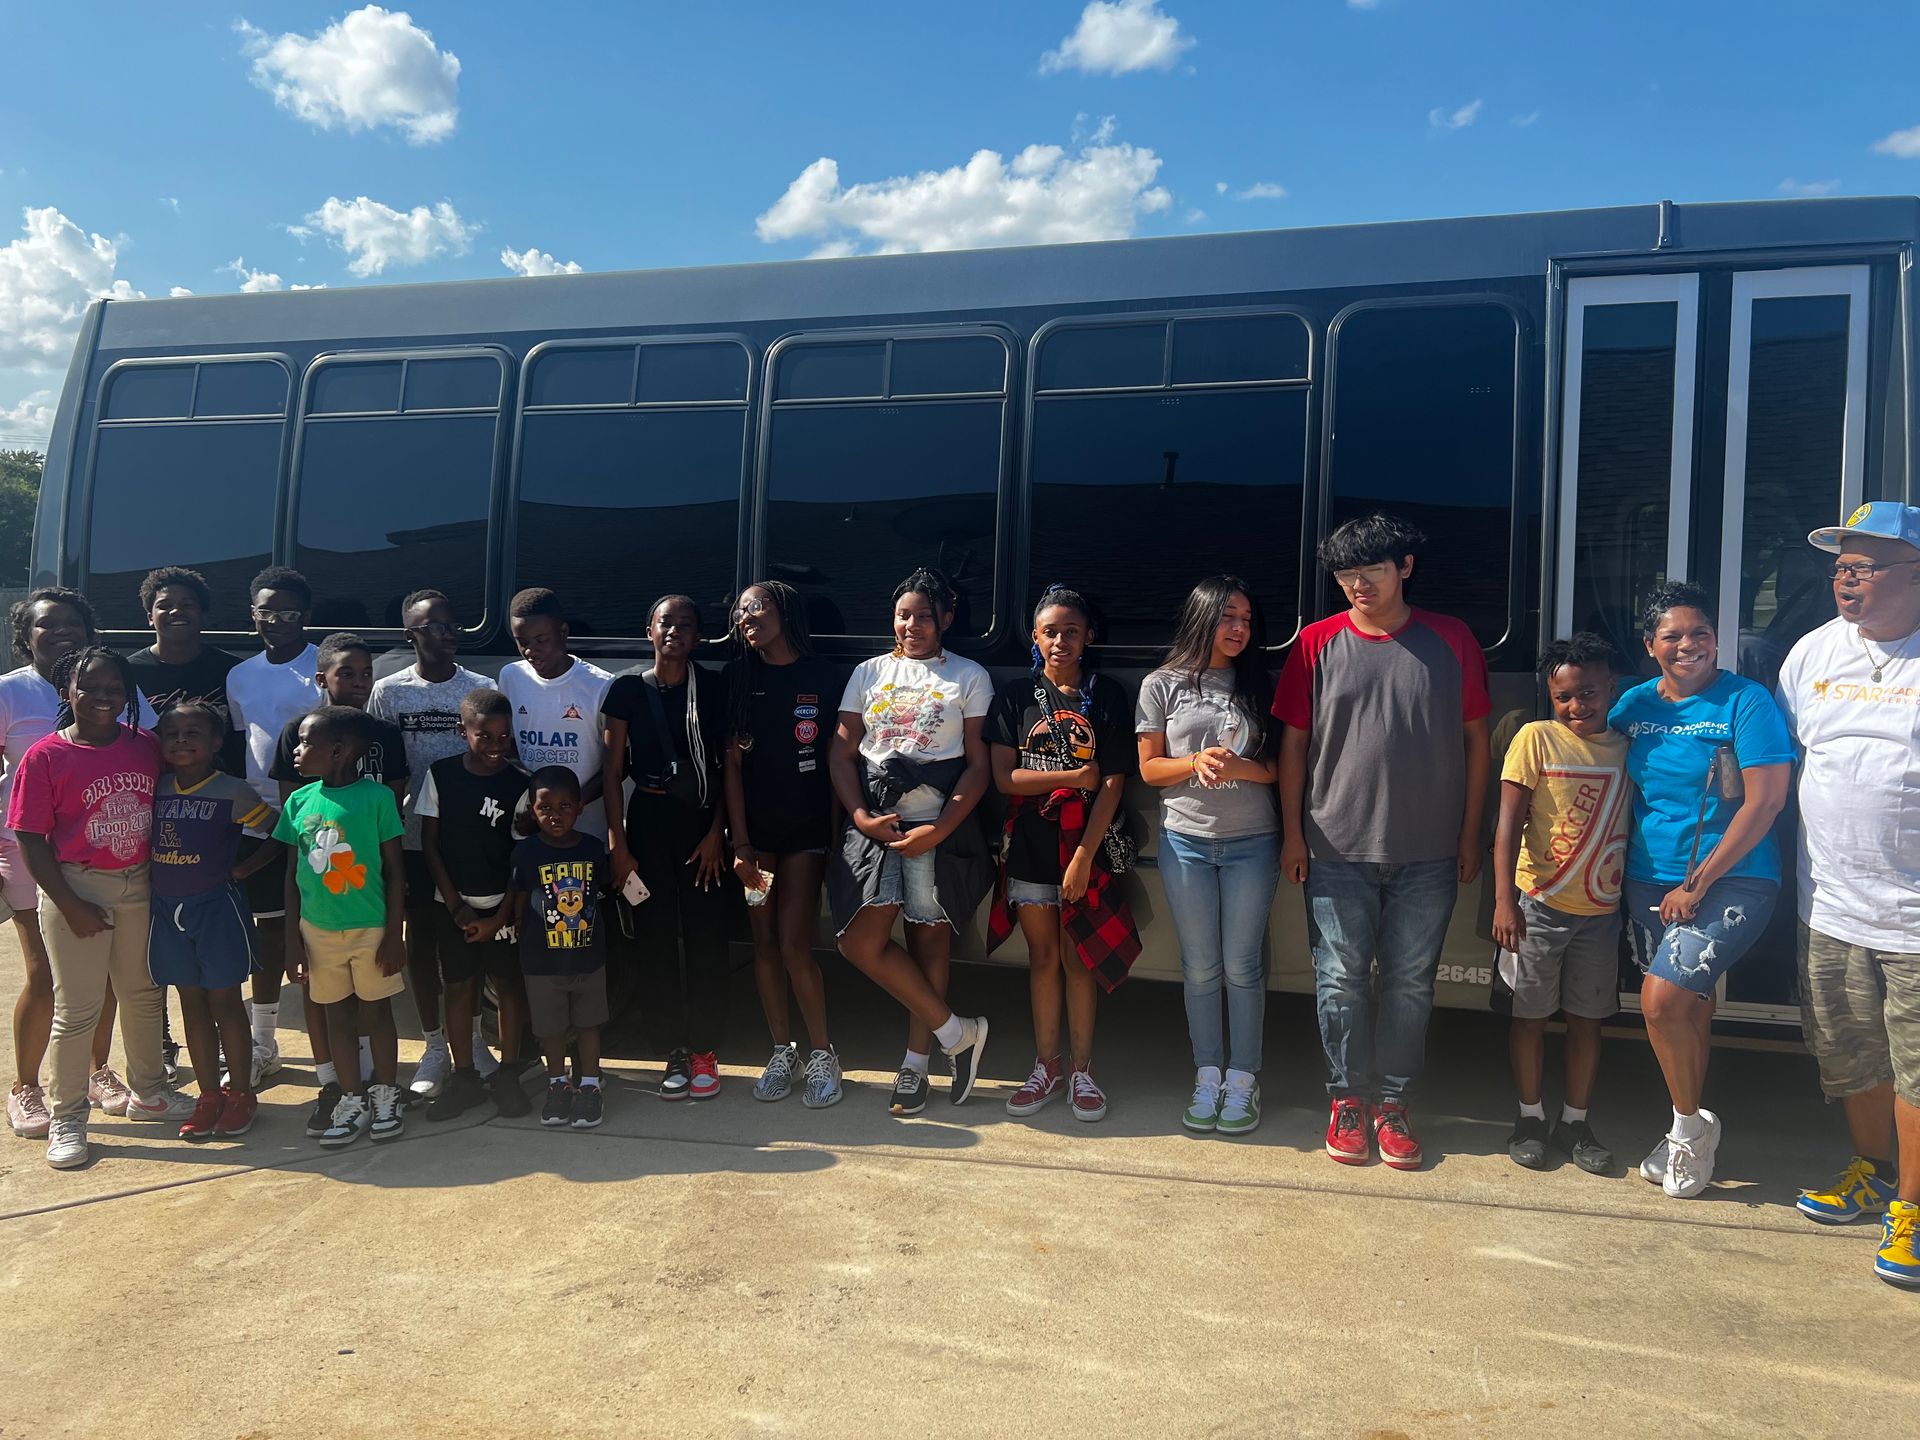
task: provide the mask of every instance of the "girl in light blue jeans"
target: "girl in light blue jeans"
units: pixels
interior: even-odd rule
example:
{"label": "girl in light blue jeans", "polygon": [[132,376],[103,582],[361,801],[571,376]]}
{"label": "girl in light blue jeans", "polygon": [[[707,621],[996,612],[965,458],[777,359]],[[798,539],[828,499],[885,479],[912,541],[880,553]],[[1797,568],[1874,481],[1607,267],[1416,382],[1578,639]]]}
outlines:
{"label": "girl in light blue jeans", "polygon": [[[1198,584],[1188,597],[1174,643],[1162,665],[1141,683],[1136,724],[1141,778],[1162,791],[1162,832],[1157,864],[1181,946],[1183,988],[1196,1073],[1193,1096],[1181,1123],[1190,1131],[1240,1135],[1256,1129],[1261,1111],[1258,1085],[1266,995],[1265,933],[1279,874],[1279,822],[1274,793],[1275,760],[1269,713],[1274,684],[1262,661],[1265,631],[1249,586],[1234,576],[1217,576]],[[1226,991],[1224,1035],[1221,993]]]}

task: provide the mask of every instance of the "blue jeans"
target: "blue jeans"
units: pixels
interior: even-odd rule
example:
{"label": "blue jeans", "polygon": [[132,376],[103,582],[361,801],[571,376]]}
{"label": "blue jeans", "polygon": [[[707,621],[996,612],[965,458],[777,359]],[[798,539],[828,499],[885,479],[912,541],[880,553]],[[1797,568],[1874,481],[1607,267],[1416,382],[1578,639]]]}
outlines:
{"label": "blue jeans", "polygon": [[930,850],[918,855],[905,856],[896,851],[888,851],[882,860],[878,894],[869,904],[902,907],[905,921],[916,924],[946,924],[948,919],[940,904],[935,873],[935,853]]}
{"label": "blue jeans", "polygon": [[1693,921],[1666,926],[1658,917],[1659,904],[1676,884],[1627,880],[1625,895],[1635,962],[1642,972],[1704,996],[1714,995],[1719,978],[1762,939],[1781,888],[1773,881],[1756,877],[1730,876],[1717,881],[1705,892]]}
{"label": "blue jeans", "polygon": [[[1270,833],[1220,841],[1163,830],[1159,854],[1159,870],[1180,944],[1184,996],[1195,1067],[1227,1068],[1257,1074],[1261,1066],[1266,990],[1265,937],[1279,874],[1279,835]],[[1226,991],[1226,1034],[1223,1038],[1221,995],[1223,978]]]}
{"label": "blue jeans", "polygon": [[[1399,865],[1317,859],[1311,861],[1306,887],[1309,938],[1315,966],[1318,1021],[1329,1070],[1329,1095],[1403,1103],[1423,1070],[1426,1033],[1433,1002],[1436,967],[1458,890],[1456,858]],[[1379,969],[1376,1000],[1373,971]]]}

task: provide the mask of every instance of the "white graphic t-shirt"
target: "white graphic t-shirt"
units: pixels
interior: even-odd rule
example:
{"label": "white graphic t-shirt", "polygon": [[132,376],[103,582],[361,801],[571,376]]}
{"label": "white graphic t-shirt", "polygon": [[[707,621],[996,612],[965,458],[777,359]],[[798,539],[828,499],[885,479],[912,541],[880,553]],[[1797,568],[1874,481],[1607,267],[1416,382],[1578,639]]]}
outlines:
{"label": "white graphic t-shirt", "polygon": [[1874,642],[1871,662],[1853,623],[1838,617],[1797,641],[1782,667],[1776,696],[1798,747],[1804,752],[1797,785],[1801,820],[1796,872],[1800,916],[1813,930],[1847,943],[1904,954],[1920,953],[1920,635],[1909,636],[1905,647]]}
{"label": "white graphic t-shirt", "polygon": [[[564,765],[575,773],[583,787],[603,769],[604,745],[601,703],[614,677],[608,671],[576,657],[567,670],[553,680],[542,680],[527,662],[517,661],[502,668],[498,684],[513,708],[513,728],[521,766],[530,772],[549,765]],[[602,801],[586,801],[576,828],[600,838],[606,837],[606,820]]]}
{"label": "white graphic t-shirt", "polygon": [[427,681],[412,665],[376,681],[367,708],[369,713],[396,726],[401,732],[407,756],[409,787],[403,814],[405,824],[404,849],[420,850],[422,828],[416,810],[420,792],[433,761],[464,752],[467,744],[460,728],[460,703],[469,692],[491,686],[486,677],[460,666],[444,681]]}
{"label": "white graphic t-shirt", "polygon": [[279,738],[287,722],[312,710],[321,702],[317,678],[317,648],[309,643],[299,655],[282,665],[269,661],[264,651],[245,658],[226,675],[227,699],[232,727],[241,736],[245,747],[245,778],[272,813],[257,827],[249,827],[247,834],[270,835],[280,804],[278,783],[270,775]]}
{"label": "white graphic t-shirt", "polygon": [[[986,717],[994,700],[990,674],[975,662],[948,652],[932,662],[886,654],[862,662],[852,673],[838,709],[861,716],[865,728],[860,753],[877,766],[895,754],[923,762],[956,759],[964,753],[964,719]],[[947,797],[929,785],[905,794],[894,808],[903,822],[918,823],[937,819]]]}

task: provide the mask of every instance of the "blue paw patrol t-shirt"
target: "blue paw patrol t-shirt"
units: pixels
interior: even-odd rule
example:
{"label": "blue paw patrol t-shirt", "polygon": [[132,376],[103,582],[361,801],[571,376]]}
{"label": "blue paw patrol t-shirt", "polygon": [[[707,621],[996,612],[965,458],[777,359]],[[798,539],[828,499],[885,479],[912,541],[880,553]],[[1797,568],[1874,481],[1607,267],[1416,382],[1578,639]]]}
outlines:
{"label": "blue paw patrol t-shirt", "polygon": [[525,896],[518,924],[523,973],[539,975],[586,974],[605,967],[606,951],[604,893],[609,877],[607,850],[601,840],[576,830],[577,844],[567,848],[556,847],[539,834],[521,841],[513,852],[511,889]]}

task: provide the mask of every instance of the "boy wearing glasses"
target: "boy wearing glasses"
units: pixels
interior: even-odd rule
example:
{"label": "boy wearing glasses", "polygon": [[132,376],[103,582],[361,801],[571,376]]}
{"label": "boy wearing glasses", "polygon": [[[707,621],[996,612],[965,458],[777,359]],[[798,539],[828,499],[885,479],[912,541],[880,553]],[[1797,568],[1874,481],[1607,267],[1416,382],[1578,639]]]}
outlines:
{"label": "boy wearing glasses", "polygon": [[[410,781],[404,807],[403,851],[406,898],[406,944],[409,972],[427,1046],[409,1087],[416,1096],[437,1097],[454,1071],[454,1063],[442,1019],[442,984],[437,944],[436,889],[422,852],[422,822],[416,811],[419,794],[434,761],[465,753],[466,743],[461,727],[461,702],[472,692],[490,687],[490,680],[457,664],[460,630],[451,600],[438,589],[420,589],[404,598],[401,609],[402,626],[416,659],[412,665],[375,682],[367,712],[398,727],[403,738]],[[476,1066],[485,1079],[496,1065],[480,1038],[477,1015],[474,1024]]]}
{"label": "boy wearing glasses", "polygon": [[1377,1142],[1381,1159],[1392,1168],[1417,1169],[1423,1157],[1406,1105],[1422,1068],[1437,962],[1459,885],[1476,880],[1482,861],[1481,827],[1489,765],[1487,668],[1478,642],[1463,622],[1412,607],[1404,593],[1425,535],[1401,519],[1376,513],[1342,524],[1320,544],[1317,556],[1349,601],[1347,610],[1306,627],[1285,662],[1272,710],[1284,724],[1279,771],[1283,874],[1305,887],[1320,1031],[1328,1065],[1331,1106],[1325,1149],[1338,1163],[1365,1164]]}

